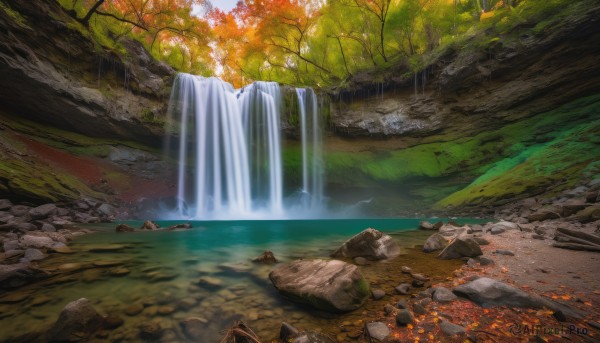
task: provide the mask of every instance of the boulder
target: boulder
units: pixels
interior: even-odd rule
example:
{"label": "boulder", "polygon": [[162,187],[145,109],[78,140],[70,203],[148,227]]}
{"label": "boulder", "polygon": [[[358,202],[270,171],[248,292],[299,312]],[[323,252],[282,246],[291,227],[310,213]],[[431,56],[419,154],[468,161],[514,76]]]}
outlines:
{"label": "boulder", "polygon": [[535,295],[531,295],[519,289],[496,280],[485,277],[481,277],[473,281],[456,287],[453,291],[456,295],[467,298],[472,301],[483,307],[498,306],[509,306],[527,308],[541,308],[546,307],[555,311],[560,311],[566,315],[575,318],[581,318],[581,313],[564,305],[545,299]]}
{"label": "boulder", "polygon": [[299,260],[276,266],[269,275],[270,280],[278,291],[294,301],[307,304],[322,310],[334,312],[345,312],[354,310],[360,307],[370,295],[369,285],[355,265],[336,260],[325,260],[316,259],[312,260]]}
{"label": "boulder", "polygon": [[144,222],[140,228],[140,230],[158,230],[159,226],[155,223],[149,220],[148,220]]}
{"label": "boulder", "polygon": [[104,203],[97,208],[97,212],[101,215],[108,217],[110,216],[114,216],[116,212],[115,208],[112,206],[108,204]]}
{"label": "boulder", "polygon": [[598,220],[600,220],[600,205],[594,205],[586,208],[576,213],[573,218],[574,219],[582,223],[587,223],[592,222]]}
{"label": "boulder", "polygon": [[366,331],[369,337],[376,339],[378,341],[382,341],[390,335],[390,331],[386,324],[381,322],[372,322],[366,324]]}
{"label": "boulder", "polygon": [[103,319],[94,308],[91,304],[89,300],[85,298],[81,298],[66,305],[60,314],[57,320],[48,332],[48,340],[52,342],[77,342],[86,340],[92,333],[102,326]]}
{"label": "boulder", "polygon": [[476,241],[470,238],[459,236],[452,241],[438,256],[438,258],[445,259],[455,259],[463,257],[475,257],[479,256],[483,254],[479,245]]}
{"label": "boulder", "polygon": [[561,218],[560,217],[560,215],[554,211],[547,209],[541,209],[527,216],[527,220],[530,222],[538,221],[542,221]]}
{"label": "boulder", "polygon": [[51,238],[43,236],[24,235],[20,238],[19,242],[22,248],[31,248],[44,249],[48,249],[52,248],[55,242]]}
{"label": "boulder", "polygon": [[37,249],[31,248],[27,248],[24,255],[25,262],[29,261],[35,261],[44,259],[46,256],[44,253]]}
{"label": "boulder", "polygon": [[400,253],[400,249],[397,243],[390,236],[372,228],[364,230],[347,241],[331,255],[334,257],[339,258],[344,257],[349,258],[358,257],[362,257],[380,260],[395,257]]}
{"label": "boulder", "polygon": [[52,204],[46,204],[33,208],[29,210],[29,214],[32,219],[44,219],[52,215],[56,214],[58,210],[57,209],[56,205]]}
{"label": "boulder", "polygon": [[16,217],[21,217],[26,216],[29,212],[31,208],[31,207],[23,205],[15,205],[11,207],[10,212],[10,213]]}
{"label": "boulder", "polygon": [[8,199],[0,199],[0,211],[8,210],[13,206],[12,202]]}
{"label": "boulder", "polygon": [[11,289],[39,280],[49,277],[49,274],[39,269],[33,267],[28,263],[18,263],[20,264],[4,265],[0,265],[0,288],[5,289]]}
{"label": "boulder", "polygon": [[134,232],[135,230],[136,229],[126,224],[118,224],[116,228],[116,232]]}
{"label": "boulder", "polygon": [[432,235],[425,241],[423,248],[423,252],[431,252],[445,248],[448,243],[448,242],[445,237],[437,233],[436,233]]}

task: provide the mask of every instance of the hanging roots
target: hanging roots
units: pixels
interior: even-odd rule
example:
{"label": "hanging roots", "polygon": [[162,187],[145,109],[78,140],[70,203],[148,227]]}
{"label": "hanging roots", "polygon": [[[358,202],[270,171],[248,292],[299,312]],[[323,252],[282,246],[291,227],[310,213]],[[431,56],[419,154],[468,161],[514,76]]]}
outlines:
{"label": "hanging roots", "polygon": [[228,329],[226,334],[220,343],[261,343],[260,339],[257,336],[244,322],[238,321],[229,329]]}

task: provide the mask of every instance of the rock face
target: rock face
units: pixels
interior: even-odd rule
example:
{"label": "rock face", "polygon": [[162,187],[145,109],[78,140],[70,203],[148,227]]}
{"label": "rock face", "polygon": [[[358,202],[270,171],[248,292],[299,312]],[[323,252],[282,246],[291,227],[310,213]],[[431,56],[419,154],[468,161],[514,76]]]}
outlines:
{"label": "rock face", "polygon": [[369,228],[364,230],[347,241],[331,255],[332,257],[339,258],[345,257],[346,258],[362,257],[379,260],[391,258],[396,256],[400,253],[400,249],[398,245],[393,239],[392,237],[372,228]]}
{"label": "rock face", "polygon": [[87,298],[82,298],[66,305],[53,327],[49,330],[48,335],[49,341],[54,342],[77,342],[82,341],[101,326],[103,321],[102,317],[98,314]]}
{"label": "rock face", "polygon": [[[159,132],[158,128],[143,124],[140,119],[148,111],[160,113],[165,105],[162,97],[169,93],[164,80],[174,76],[174,71],[165,65],[154,61],[140,43],[129,41],[121,43],[132,59],[131,64],[119,55],[106,53],[96,55],[89,52],[100,50],[78,30],[71,28],[74,21],[57,2],[36,2],[9,0],[8,6],[31,21],[21,25],[4,14],[0,20],[2,28],[0,35],[0,71],[4,77],[0,82],[0,98],[5,103],[11,103],[14,108],[21,108],[20,115],[29,115],[29,119],[70,128],[74,131],[94,137],[130,138],[135,135],[156,146]],[[99,82],[111,83],[109,92],[98,89]],[[31,30],[28,25],[33,22],[36,27],[44,27],[44,30]],[[72,75],[83,75],[73,79]]]}
{"label": "rock face", "polygon": [[356,266],[337,260],[298,260],[290,263],[278,265],[269,275],[271,281],[281,294],[295,301],[307,304],[319,309],[332,312],[345,312],[354,310],[360,307],[370,295],[368,282],[364,278]]}
{"label": "rock face", "polygon": [[476,241],[470,238],[459,236],[452,241],[438,256],[439,258],[444,259],[455,259],[463,257],[475,257],[479,256],[483,254],[479,245]]}

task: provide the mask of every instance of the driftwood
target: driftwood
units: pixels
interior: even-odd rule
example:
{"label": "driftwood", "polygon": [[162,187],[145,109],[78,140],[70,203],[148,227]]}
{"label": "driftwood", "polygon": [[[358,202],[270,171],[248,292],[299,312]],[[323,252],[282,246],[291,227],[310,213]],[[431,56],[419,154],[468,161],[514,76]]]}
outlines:
{"label": "driftwood", "polygon": [[242,321],[238,321],[228,330],[223,338],[220,343],[261,343],[261,342],[257,335]]}
{"label": "driftwood", "polygon": [[575,250],[591,251],[600,252],[600,236],[595,235],[579,231],[572,230],[564,228],[558,228],[554,239],[557,241],[552,246],[560,248]]}
{"label": "driftwood", "polygon": [[551,245],[555,247],[573,250],[591,251],[600,252],[600,246],[584,244],[572,243],[562,243],[556,242]]}
{"label": "driftwood", "polygon": [[564,235],[575,237],[581,239],[582,239],[596,245],[600,245],[600,236],[595,235],[584,232],[572,230],[564,228],[558,228],[557,231],[558,232]]}

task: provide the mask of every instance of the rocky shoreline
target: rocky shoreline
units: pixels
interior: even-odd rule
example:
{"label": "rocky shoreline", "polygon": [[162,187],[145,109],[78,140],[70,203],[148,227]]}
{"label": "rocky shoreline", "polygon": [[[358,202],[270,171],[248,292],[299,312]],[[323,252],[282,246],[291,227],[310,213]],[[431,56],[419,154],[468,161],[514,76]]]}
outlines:
{"label": "rocky shoreline", "polygon": [[[327,330],[327,334],[314,327],[293,327],[283,317],[279,340],[299,342],[341,342],[364,341],[401,342],[409,340],[441,341],[558,341],[566,339],[585,342],[594,341],[600,334],[600,312],[596,306],[600,300],[600,285],[596,278],[600,258],[597,254],[600,226],[600,182],[591,182],[546,200],[530,198],[498,210],[498,221],[480,225],[459,225],[452,221],[448,223],[421,223],[420,230],[433,232],[421,249],[428,254],[436,254],[439,259],[463,260],[464,264],[446,279],[404,265],[396,273],[387,264],[395,260],[399,250],[392,237],[368,228],[331,253],[337,260],[300,260],[279,264],[273,253],[267,252],[255,261],[274,266],[269,277],[277,290],[288,299],[329,312],[360,312],[361,320],[341,322],[338,328]],[[73,253],[67,244],[73,237],[91,232],[77,227],[77,223],[109,222],[114,219],[115,207],[88,199],[67,207],[47,204],[36,207],[12,204],[9,200],[0,200],[0,229],[3,241],[0,270],[0,286],[3,300],[24,285],[51,277],[47,271],[36,268],[37,262],[54,254]],[[44,341],[79,341],[85,338],[108,339],[110,331],[123,325],[123,318],[111,315],[102,316],[94,307],[92,298],[75,300],[67,305],[51,328],[35,337]],[[155,321],[139,327],[138,340],[145,341],[177,341],[179,337]],[[191,317],[181,321],[179,330],[188,339],[200,336],[207,319]],[[226,342],[244,338],[251,342],[261,342],[245,322],[238,322],[226,334]],[[148,220],[139,231],[187,230],[189,223],[161,229]],[[372,270],[388,269],[388,275],[376,275],[388,281],[374,280]],[[133,227],[121,224],[116,227],[117,232],[138,231]],[[285,279],[295,281],[301,273],[304,281],[285,286]],[[176,308],[166,303],[156,308],[165,311]],[[219,281],[204,277],[206,288]],[[368,298],[371,305],[369,310],[360,309]],[[26,335],[15,341],[27,341],[31,336]],[[128,274],[127,268],[113,268]]]}

